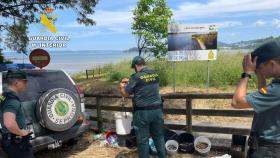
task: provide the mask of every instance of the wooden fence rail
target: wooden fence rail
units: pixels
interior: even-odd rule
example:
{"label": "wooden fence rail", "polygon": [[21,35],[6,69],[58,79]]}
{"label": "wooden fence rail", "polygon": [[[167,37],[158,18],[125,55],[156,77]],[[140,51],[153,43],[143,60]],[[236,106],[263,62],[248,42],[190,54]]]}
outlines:
{"label": "wooden fence rail", "polygon": [[[184,99],[186,103],[185,105],[185,109],[176,109],[172,108],[164,109],[164,114],[181,115],[186,115],[186,123],[184,124],[164,123],[168,128],[176,130],[186,130],[187,132],[191,132],[195,131],[195,132],[218,133],[225,134],[244,135],[248,135],[250,132],[250,130],[246,128],[222,127],[209,125],[205,126],[200,125],[200,126],[192,124],[192,115],[208,116],[212,116],[235,117],[252,117],[254,113],[252,110],[225,110],[203,109],[192,109],[192,101],[196,99],[231,99],[233,96],[233,94],[226,93],[220,94],[201,94],[179,93],[173,93],[171,94],[166,94],[161,96],[165,99]],[[102,117],[101,110],[110,111],[127,111],[131,112],[133,110],[132,107],[110,106],[105,106],[101,105],[102,99],[108,98],[112,99],[123,98],[118,95],[114,95],[96,94],[98,95],[85,94],[85,98],[96,98],[96,104],[86,104],[86,108],[91,109],[97,109],[97,117],[91,117],[93,121],[97,121],[99,130],[101,130],[103,126],[103,122],[107,120]],[[127,97],[130,98],[132,97]]]}
{"label": "wooden fence rail", "polygon": [[89,79],[90,73],[92,74],[92,78],[96,77],[94,76],[95,74],[95,70],[86,70],[86,79]]}

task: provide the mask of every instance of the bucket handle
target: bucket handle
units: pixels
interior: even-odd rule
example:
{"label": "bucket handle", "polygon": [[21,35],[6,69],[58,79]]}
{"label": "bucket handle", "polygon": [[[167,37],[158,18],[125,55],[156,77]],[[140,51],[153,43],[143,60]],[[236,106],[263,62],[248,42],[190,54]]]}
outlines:
{"label": "bucket handle", "polygon": [[124,111],[125,107],[124,109],[125,106],[124,104],[125,100],[125,97],[122,97],[122,108],[125,114],[125,118],[127,118],[127,114],[125,110]]}

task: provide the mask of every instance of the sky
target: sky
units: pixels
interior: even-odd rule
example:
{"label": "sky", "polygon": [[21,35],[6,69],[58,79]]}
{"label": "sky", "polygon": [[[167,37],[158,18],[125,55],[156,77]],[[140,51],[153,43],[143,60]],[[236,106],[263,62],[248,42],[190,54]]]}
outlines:
{"label": "sky", "polygon": [[[167,0],[168,6],[173,10],[173,15],[172,19],[177,23],[184,24],[201,24],[214,23],[218,25],[219,32],[218,35],[218,40],[222,42],[230,43],[273,36],[280,36],[280,0]],[[81,25],[76,22],[76,15],[72,10],[54,11],[53,15],[56,15],[57,20],[54,24],[58,31],[57,33],[52,33],[48,31],[42,32],[43,26],[40,24],[32,24],[29,28],[29,36],[68,36],[70,39],[67,44],[67,48],[61,48],[58,50],[125,50],[130,48],[136,46],[136,37],[131,33],[132,11],[135,7],[137,3],[137,0],[100,0],[95,9],[95,13],[91,16],[96,22],[95,26],[88,27]]]}

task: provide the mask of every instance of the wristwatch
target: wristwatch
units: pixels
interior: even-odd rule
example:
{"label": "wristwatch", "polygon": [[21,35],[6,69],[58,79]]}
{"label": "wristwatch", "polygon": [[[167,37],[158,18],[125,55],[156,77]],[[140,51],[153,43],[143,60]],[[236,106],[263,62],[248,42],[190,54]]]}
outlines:
{"label": "wristwatch", "polygon": [[241,79],[243,79],[247,77],[249,77],[250,80],[252,78],[251,74],[249,74],[245,72],[241,74]]}

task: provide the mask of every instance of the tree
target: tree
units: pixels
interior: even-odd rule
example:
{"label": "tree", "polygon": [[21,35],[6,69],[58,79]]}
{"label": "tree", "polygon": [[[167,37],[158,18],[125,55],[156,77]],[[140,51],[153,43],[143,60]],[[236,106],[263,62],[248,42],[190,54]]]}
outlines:
{"label": "tree", "polygon": [[169,23],[172,15],[172,11],[167,5],[166,0],[139,0],[136,7],[133,11],[134,18],[133,16],[134,21],[132,25],[132,32],[137,38],[137,47],[140,56],[144,52],[152,52],[155,57],[159,57],[166,54],[167,50],[168,23]]}
{"label": "tree", "polygon": [[[50,8],[62,10],[66,8],[70,8],[74,10],[77,14],[77,19],[78,23],[87,25],[94,25],[95,21],[88,16],[94,13],[94,9],[98,1],[99,0],[0,0],[0,19],[1,17],[0,26],[0,30],[1,32],[5,30],[7,31],[8,38],[5,39],[5,43],[7,47],[19,53],[26,53],[27,46],[28,42],[27,33],[28,25],[32,23],[36,23],[40,22],[40,17],[36,15],[45,14],[48,7]],[[3,38],[0,37],[0,45]]]}

